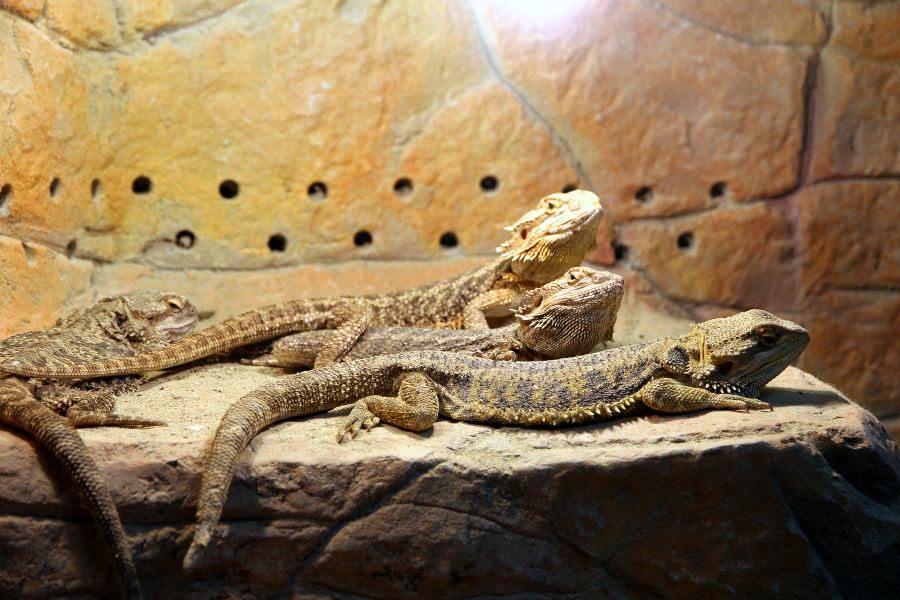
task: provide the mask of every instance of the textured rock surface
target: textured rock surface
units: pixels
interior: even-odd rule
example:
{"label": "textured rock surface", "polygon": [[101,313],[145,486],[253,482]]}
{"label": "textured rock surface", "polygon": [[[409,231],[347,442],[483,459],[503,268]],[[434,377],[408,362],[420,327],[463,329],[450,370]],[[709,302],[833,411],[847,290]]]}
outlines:
{"label": "textured rock surface", "polygon": [[[187,578],[179,566],[190,535],[190,499],[199,480],[198,455],[228,402],[273,376],[272,371],[232,365],[201,367],[164,379],[120,402],[120,412],[166,419],[168,427],[142,431],[87,430],[82,433],[111,486],[133,544],[139,571],[149,597],[294,593],[392,598],[432,595],[448,588],[463,596],[519,593],[686,597],[717,595],[869,598],[890,596],[900,582],[895,560],[900,547],[900,458],[881,425],[867,412],[803,372],[790,368],[763,396],[774,405],[774,412],[740,413],[713,412],[675,417],[651,415],[556,431],[501,429],[442,421],[423,436],[383,426],[345,446],[333,442],[339,413],[280,424],[261,434],[243,456],[219,532],[203,569]],[[67,594],[109,594],[116,585],[95,533],[59,470],[21,436],[0,430],[0,594],[25,597]]]}
{"label": "textured rock surface", "polygon": [[[759,0],[711,3],[694,0],[592,0],[539,3],[484,2],[187,0],[78,3],[73,0],[0,0],[0,107],[0,287],[5,293],[0,336],[52,323],[60,313],[100,292],[152,284],[183,289],[223,316],[268,301],[323,292],[389,289],[439,273],[447,264],[424,265],[401,277],[412,261],[484,256],[504,237],[500,229],[546,193],[576,185],[597,190],[609,211],[593,261],[617,265],[662,306],[695,319],[760,305],[810,325],[814,340],[803,364],[883,416],[900,415],[900,370],[896,369],[896,220],[900,172],[900,3],[845,0]],[[325,264],[336,262],[343,279],[330,283]],[[369,232],[372,243],[355,246],[356,233]],[[446,233],[456,234],[456,246],[439,243]]]}

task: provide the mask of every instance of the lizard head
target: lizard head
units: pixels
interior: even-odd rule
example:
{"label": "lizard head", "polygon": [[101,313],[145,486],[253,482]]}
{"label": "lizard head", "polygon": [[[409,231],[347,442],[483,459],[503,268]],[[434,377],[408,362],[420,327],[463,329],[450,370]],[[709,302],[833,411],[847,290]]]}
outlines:
{"label": "lizard head", "polygon": [[517,337],[527,347],[549,358],[561,358],[589,353],[597,344],[611,339],[616,317],[624,292],[624,279],[618,275],[582,267],[570,268],[562,277],[527,293],[516,316],[519,321]]}
{"label": "lizard head", "polygon": [[198,321],[198,313],[195,307],[184,297],[179,294],[152,289],[147,289],[128,293],[120,296],[124,303],[124,317],[131,321],[132,328],[145,327],[151,330],[154,337],[170,342],[181,338],[189,334]]}
{"label": "lizard head", "polygon": [[795,323],[777,317],[763,310],[755,309],[724,318],[713,319],[695,326],[690,336],[699,341],[697,354],[692,353],[690,371],[697,385],[718,393],[727,393],[750,397],[758,397],[764,386],[796,359],[809,343],[809,335],[806,329]]}
{"label": "lizard head", "polygon": [[576,190],[568,193],[552,194],[542,199],[536,208],[526,213],[515,223],[506,229],[512,233],[511,238],[496,250],[510,259],[513,273],[529,281],[548,282],[561,275],[568,269],[581,264],[587,251],[595,245],[597,227],[603,214],[599,198],[590,191]]}

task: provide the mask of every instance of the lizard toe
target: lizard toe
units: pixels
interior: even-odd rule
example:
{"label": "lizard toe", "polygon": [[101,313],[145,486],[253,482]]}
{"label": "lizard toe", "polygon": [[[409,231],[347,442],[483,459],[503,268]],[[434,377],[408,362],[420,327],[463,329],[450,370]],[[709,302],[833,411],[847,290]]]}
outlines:
{"label": "lizard toe", "polygon": [[773,411],[772,407],[769,403],[762,401],[750,398],[746,398],[745,400],[748,410],[766,410]]}
{"label": "lizard toe", "polygon": [[337,438],[339,444],[348,438],[352,439],[356,437],[360,430],[370,430],[380,422],[380,418],[373,414],[368,408],[364,402],[358,402],[354,406],[346,420],[341,425],[338,429]]}

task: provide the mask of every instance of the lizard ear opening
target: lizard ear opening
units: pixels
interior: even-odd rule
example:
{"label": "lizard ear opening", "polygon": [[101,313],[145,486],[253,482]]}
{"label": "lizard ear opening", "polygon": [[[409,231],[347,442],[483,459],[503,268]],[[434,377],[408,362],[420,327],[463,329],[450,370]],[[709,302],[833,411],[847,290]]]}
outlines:
{"label": "lizard ear opening", "polygon": [[686,372],[689,366],[689,354],[682,346],[674,346],[667,352],[666,362],[671,369],[681,372]]}

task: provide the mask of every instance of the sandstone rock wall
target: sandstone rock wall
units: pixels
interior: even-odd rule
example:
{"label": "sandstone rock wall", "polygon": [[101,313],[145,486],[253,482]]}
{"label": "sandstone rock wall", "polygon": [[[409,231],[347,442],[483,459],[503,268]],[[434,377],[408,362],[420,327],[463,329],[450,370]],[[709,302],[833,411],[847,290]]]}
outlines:
{"label": "sandstone rock wall", "polygon": [[[260,303],[303,294],[378,290],[419,282],[463,268],[494,249],[506,224],[544,194],[577,185],[598,191],[610,214],[593,261],[621,266],[635,290],[694,319],[759,305],[810,325],[813,341],[801,364],[883,416],[900,415],[900,232],[900,2],[802,0],[707,3],[696,0],[615,0],[548,3],[569,8],[565,14],[529,14],[501,0],[432,2],[203,0],[76,2],[72,0],[0,0],[0,228],[0,291],[4,299],[0,336],[51,324],[61,311],[94,295],[150,283],[180,289],[226,315]],[[339,262],[340,281],[329,280],[326,264]]]}

